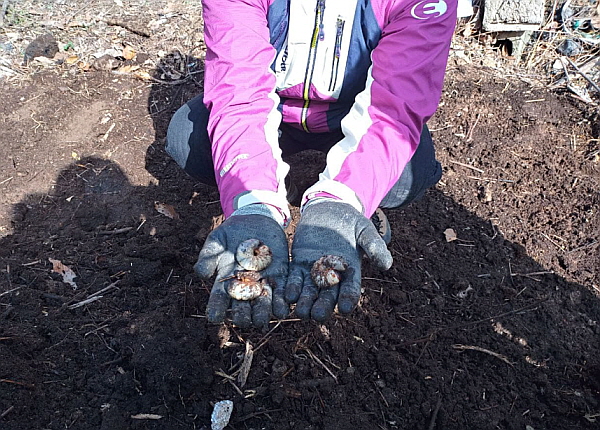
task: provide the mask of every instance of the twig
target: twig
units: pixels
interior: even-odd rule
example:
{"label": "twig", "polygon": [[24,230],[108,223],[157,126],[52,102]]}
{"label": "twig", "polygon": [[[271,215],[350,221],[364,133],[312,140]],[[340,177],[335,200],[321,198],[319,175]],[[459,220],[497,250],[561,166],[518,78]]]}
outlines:
{"label": "twig", "polygon": [[254,352],[252,346],[249,341],[246,341],[246,347],[244,356],[242,364],[237,379],[239,385],[242,389],[246,383],[249,372],[252,364]]}
{"label": "twig", "polygon": [[442,403],[442,399],[441,395],[438,399],[436,406],[432,414],[432,415],[429,426],[428,425],[428,430],[433,430],[435,427],[437,416],[441,407]]}
{"label": "twig", "polygon": [[466,141],[468,142],[472,141],[472,137],[474,130],[476,127],[480,119],[481,116],[482,115],[478,113],[475,120],[473,125],[470,128],[467,134],[467,138]]}
{"label": "twig", "polygon": [[271,409],[273,410],[269,410],[254,412],[241,417],[235,421],[235,423],[239,423],[255,417],[258,416],[263,415],[267,415],[271,413],[283,411],[283,409]]}
{"label": "twig", "polygon": [[501,354],[491,351],[487,349],[476,346],[456,344],[452,347],[458,350],[471,350],[480,352],[488,354],[499,359],[507,364],[513,367],[513,363],[505,356]]}
{"label": "twig", "polygon": [[554,274],[554,271],[539,271],[541,272],[522,273],[511,273],[511,276],[522,276],[526,277],[542,275],[547,274]]}
{"label": "twig", "polygon": [[0,182],[0,186],[1,185],[7,182],[12,180],[14,177],[12,177],[12,176]]}
{"label": "twig", "polygon": [[9,408],[5,410],[1,415],[0,413],[0,419],[3,418],[11,412],[14,408],[14,406],[10,406]]}
{"label": "twig", "polygon": [[312,359],[320,365],[331,375],[334,380],[338,383],[338,380],[336,375],[318,358],[309,348],[306,347],[304,348]]}
{"label": "twig", "polygon": [[597,241],[595,241],[591,243],[574,249],[567,252],[567,254],[573,253],[582,250],[590,248],[598,244],[599,242]]}
{"label": "twig", "polygon": [[32,384],[30,384],[12,380],[8,379],[0,379],[0,383],[6,383],[18,385],[23,386],[30,389],[34,389],[36,387]]}
{"label": "twig", "polygon": [[99,295],[111,289],[116,288],[116,286],[119,282],[119,280],[116,281],[110,284],[106,287],[94,293],[89,295],[88,298],[91,298]]}
{"label": "twig", "polygon": [[9,1],[10,0],[4,0],[3,3],[2,8],[0,12],[0,27],[3,26],[4,17],[6,13]]}
{"label": "twig", "polygon": [[279,320],[276,325],[258,341],[258,347],[253,351],[255,352],[257,351],[268,342],[269,338],[270,335],[280,326],[283,321],[284,320]]}
{"label": "twig", "polygon": [[159,420],[163,418],[163,416],[154,414],[150,414],[140,413],[142,414],[131,415],[130,417],[131,419],[144,420]]}
{"label": "twig", "polygon": [[20,289],[21,287],[22,289],[21,285],[20,287],[17,287],[2,293],[0,293],[0,297],[4,296],[5,295],[10,294],[10,293]]}
{"label": "twig", "polygon": [[145,31],[133,28],[127,24],[123,22],[111,20],[107,20],[103,21],[108,25],[121,27],[135,34],[139,35],[143,37],[149,38],[152,36],[146,32]]}
{"label": "twig", "polygon": [[545,233],[541,233],[541,235],[545,238],[562,251],[564,251],[564,248],[553,240],[546,234]]}
{"label": "twig", "polygon": [[450,162],[454,164],[460,165],[460,166],[468,168],[478,172],[482,174],[484,173],[484,171],[473,166],[463,163],[451,160]]}
{"label": "twig", "polygon": [[133,227],[125,227],[123,228],[117,229],[109,231],[101,231],[97,233],[100,235],[112,235],[124,233],[129,231],[133,229]]}
{"label": "twig", "polygon": [[492,182],[499,182],[512,183],[516,182],[514,180],[504,179],[484,178],[473,176],[467,176],[467,178],[477,180]]}
{"label": "twig", "polygon": [[75,309],[88,304],[96,301],[104,297],[102,296],[96,296],[89,298],[77,303],[67,306],[69,310],[70,309]]}
{"label": "twig", "polygon": [[599,86],[584,72],[569,58],[565,57],[566,59],[573,68],[586,80],[596,89],[596,91],[600,92],[600,86]]}

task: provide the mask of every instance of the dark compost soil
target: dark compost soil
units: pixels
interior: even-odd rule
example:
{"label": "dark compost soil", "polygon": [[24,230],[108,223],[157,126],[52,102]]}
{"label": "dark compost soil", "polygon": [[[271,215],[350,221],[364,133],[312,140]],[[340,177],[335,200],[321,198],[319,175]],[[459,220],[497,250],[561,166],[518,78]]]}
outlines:
{"label": "dark compost soil", "polygon": [[[0,206],[2,213],[0,252],[0,426],[3,430],[44,429],[209,429],[213,403],[226,398],[235,402],[230,429],[597,429],[600,418],[600,163],[593,156],[598,144],[598,118],[589,108],[567,97],[473,69],[451,69],[448,75],[441,105],[430,125],[445,172],[441,183],[418,202],[405,209],[387,211],[392,226],[394,267],[383,273],[364,266],[364,294],[359,307],[348,317],[336,316],[324,325],[294,319],[271,323],[268,333],[207,324],[204,315],[210,284],[195,277],[192,268],[203,240],[221,213],[216,190],[192,182],[164,153],[164,138],[171,113],[201,89],[192,79],[181,85],[150,84],[96,70],[70,77],[52,72],[36,74],[25,86],[3,85],[1,109]],[[315,180],[325,158],[311,151],[291,158],[293,179],[302,190]],[[256,349],[246,386],[224,378],[238,370],[247,341]],[[52,270],[49,258],[62,261],[76,272],[76,291]],[[155,211],[155,201],[173,205],[180,219],[171,219]],[[110,285],[100,299],[76,308],[72,306]],[[454,230],[458,239],[447,242],[446,229]]]}

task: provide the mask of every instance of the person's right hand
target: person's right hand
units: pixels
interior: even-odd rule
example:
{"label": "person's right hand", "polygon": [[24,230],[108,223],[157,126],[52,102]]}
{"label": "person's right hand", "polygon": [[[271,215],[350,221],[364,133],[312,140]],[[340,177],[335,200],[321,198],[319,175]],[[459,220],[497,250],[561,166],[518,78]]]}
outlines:
{"label": "person's right hand", "polygon": [[[200,252],[198,260],[194,267],[196,272],[200,277],[208,279],[217,274],[209,299],[207,307],[207,317],[209,322],[216,323],[222,322],[231,303],[233,324],[244,328],[253,325],[260,328],[266,327],[270,319],[274,299],[280,306],[285,302],[283,298],[283,291],[287,280],[289,256],[288,243],[283,228],[271,217],[256,214],[238,215],[233,214],[209,234]],[[262,295],[251,301],[243,301],[232,299],[227,291],[227,286],[231,279],[223,280],[243,268],[235,261],[235,256],[238,245],[248,239],[258,239],[269,247],[272,252],[272,263],[260,273],[268,282]]]}

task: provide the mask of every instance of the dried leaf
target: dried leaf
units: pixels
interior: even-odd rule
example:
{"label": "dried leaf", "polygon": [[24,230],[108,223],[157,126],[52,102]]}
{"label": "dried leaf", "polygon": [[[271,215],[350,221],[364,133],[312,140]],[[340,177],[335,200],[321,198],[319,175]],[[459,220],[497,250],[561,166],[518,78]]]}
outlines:
{"label": "dried leaf", "polygon": [[240,368],[240,372],[238,375],[238,383],[241,389],[245,386],[250,369],[252,364],[254,351],[252,346],[249,341],[246,341],[246,347],[244,356],[242,364]]}
{"label": "dried leaf", "polygon": [[65,59],[65,62],[70,65],[73,64],[75,64],[78,60],[79,62],[79,57],[76,55],[71,55]]}
{"label": "dried leaf", "polygon": [[126,65],[119,67],[115,72],[115,73],[124,74],[128,74],[138,69],[139,69],[140,66],[136,65]]}
{"label": "dried leaf", "polygon": [[180,218],[178,213],[176,212],[174,207],[171,205],[164,203],[159,202],[155,202],[155,209],[160,213],[172,219],[176,219],[176,220]]}
{"label": "dried leaf", "polygon": [[130,60],[134,59],[136,57],[137,53],[131,46],[126,46],[123,48],[122,55],[125,59]]}
{"label": "dried leaf", "polygon": [[71,268],[63,264],[60,260],[55,260],[49,257],[49,261],[53,264],[52,272],[60,274],[63,278],[63,282],[67,283],[67,284],[71,285],[74,290],[78,288],[78,287],[74,280],[77,276],[72,270]]}
{"label": "dried leaf", "polygon": [[71,152],[71,156],[74,160],[79,161],[81,158],[77,152],[73,151]]}
{"label": "dried leaf", "polygon": [[451,228],[449,228],[444,231],[445,238],[447,242],[451,242],[455,240],[457,240],[457,235],[455,231]]}
{"label": "dried leaf", "polygon": [[150,80],[152,79],[151,75],[147,72],[142,70],[138,70],[133,73],[133,76],[139,79],[146,80]]}

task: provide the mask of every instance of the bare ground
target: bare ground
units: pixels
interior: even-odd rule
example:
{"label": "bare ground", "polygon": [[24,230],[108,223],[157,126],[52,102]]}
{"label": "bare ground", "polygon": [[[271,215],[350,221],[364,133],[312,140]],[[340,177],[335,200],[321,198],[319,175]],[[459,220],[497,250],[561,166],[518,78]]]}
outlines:
{"label": "bare ground", "polygon": [[[119,37],[157,61],[146,68],[155,80],[139,80],[131,74],[81,68],[74,64],[26,69],[20,77],[1,83],[0,232],[0,423],[1,429],[209,429],[213,403],[226,398],[235,401],[231,429],[527,429],[593,429],[600,418],[600,217],[600,164],[597,156],[599,131],[597,110],[572,98],[483,68],[451,62],[440,109],[430,123],[444,175],[441,183],[408,209],[387,212],[392,225],[394,265],[388,272],[378,272],[365,265],[363,298],[358,309],[348,317],[337,316],[324,325],[294,319],[272,322],[268,333],[240,330],[228,324],[208,325],[203,316],[210,286],[193,275],[192,266],[207,233],[221,213],[216,190],[191,182],[163,152],[166,127],[173,111],[200,90],[202,64],[194,34],[186,39],[189,57],[168,49],[160,56],[156,53],[177,38],[162,27],[148,38],[119,27],[92,27],[85,32],[90,41]],[[303,189],[313,182],[324,161],[320,154],[309,152],[290,159],[293,180]],[[173,5],[116,9],[129,22],[148,22],[167,15]],[[224,376],[236,375],[247,341],[256,349],[246,386]],[[52,270],[49,258],[59,260],[76,271],[76,291]],[[198,22],[178,9],[167,24],[180,29]],[[155,210],[155,201],[173,205],[180,219],[170,219]],[[101,1],[84,11],[87,15],[110,9]],[[95,302],[73,307],[110,285]],[[456,232],[457,240],[447,241],[447,228]]]}

